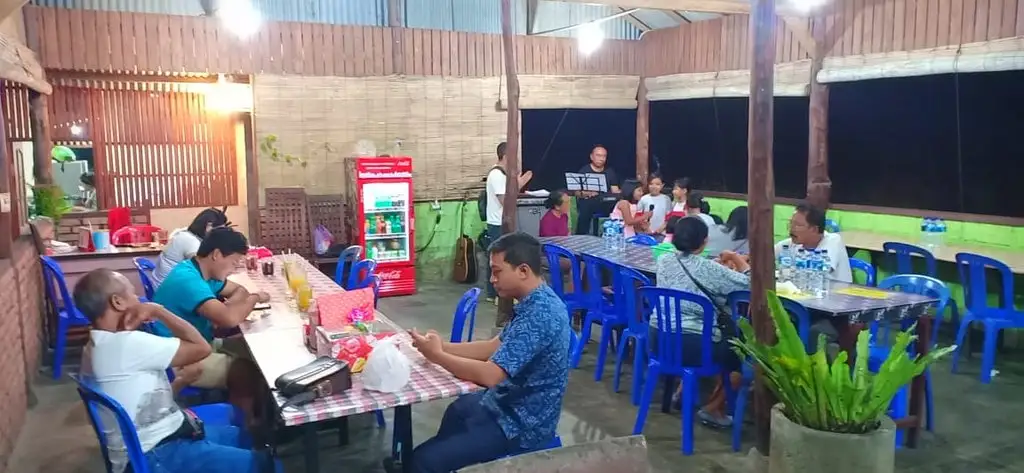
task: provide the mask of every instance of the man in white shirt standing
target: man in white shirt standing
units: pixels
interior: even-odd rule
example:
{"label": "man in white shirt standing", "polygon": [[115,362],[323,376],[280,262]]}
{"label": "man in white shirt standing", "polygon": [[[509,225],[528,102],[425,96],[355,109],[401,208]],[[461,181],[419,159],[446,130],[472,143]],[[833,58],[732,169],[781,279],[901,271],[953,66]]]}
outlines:
{"label": "man in white shirt standing", "polygon": [[790,220],[790,238],[778,242],[775,247],[776,256],[780,253],[783,245],[790,245],[792,250],[801,248],[823,250],[828,255],[831,266],[831,279],[848,283],[852,283],[852,274],[850,266],[848,253],[840,235],[836,233],[825,232],[826,215],[824,211],[808,204],[799,204]]}
{"label": "man in white shirt standing", "polygon": [[[150,471],[173,473],[260,473],[273,471],[274,467],[269,455],[239,448],[239,432],[236,427],[220,426],[197,427],[190,412],[182,410],[175,402],[165,369],[195,364],[210,355],[211,347],[195,327],[156,304],[140,302],[130,282],[122,274],[106,269],[98,269],[89,273],[76,284],[73,295],[76,306],[91,322],[90,341],[83,364],[83,374],[90,375],[101,390],[120,404],[133,422]],[[112,447],[122,444],[119,431],[107,432],[111,459],[116,471],[132,471],[123,469],[127,462],[124,451]],[[142,323],[160,320],[171,332],[174,337],[161,337],[138,330]]]}
{"label": "man in white shirt standing", "polygon": [[[503,212],[503,199],[506,192],[506,182],[505,159],[507,143],[503,141],[497,145],[496,151],[498,162],[488,173],[486,177],[486,217],[488,244],[497,240],[501,235],[501,224]],[[497,295],[496,291],[490,281],[490,267],[486,264],[486,296],[488,301],[494,301]],[[532,177],[532,171],[526,171],[518,176],[518,188],[522,189]]]}

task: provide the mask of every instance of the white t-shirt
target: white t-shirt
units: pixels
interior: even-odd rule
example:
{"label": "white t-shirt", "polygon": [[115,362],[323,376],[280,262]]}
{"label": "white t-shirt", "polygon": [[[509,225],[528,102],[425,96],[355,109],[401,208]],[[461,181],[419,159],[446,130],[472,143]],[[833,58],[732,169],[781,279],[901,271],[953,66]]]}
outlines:
{"label": "white t-shirt", "polygon": [[698,218],[707,225],[710,231],[716,224],[714,220],[710,215],[701,213],[700,214],[690,215],[688,216]]}
{"label": "white t-shirt", "polygon": [[[823,236],[817,247],[812,249],[824,250],[828,254],[832,268],[831,278],[835,280],[848,283],[852,283],[852,273],[849,261],[849,257],[845,245],[842,240],[841,236],[837,233],[824,232]],[[793,246],[791,237],[776,243],[775,250],[776,256],[780,253],[783,245],[790,245],[792,250],[802,248],[802,245]]]}
{"label": "white t-shirt", "polygon": [[[88,368],[82,370],[89,373],[102,391],[120,404],[135,425],[143,452],[148,452],[162,440],[177,431],[184,421],[184,414],[175,402],[172,390],[166,371],[179,347],[181,340],[171,337],[161,337],[140,331],[111,332],[93,329],[90,333],[91,343],[89,349]],[[119,432],[106,432],[111,445],[122,445]],[[114,449],[111,454],[119,453]]]}
{"label": "white t-shirt", "polygon": [[505,195],[506,185],[506,176],[503,170],[495,168],[488,173],[486,180],[486,190],[487,200],[486,213],[487,217],[486,222],[489,225],[501,225],[502,215],[502,203],[501,196]]}
{"label": "white t-shirt", "polygon": [[655,205],[650,222],[650,229],[653,231],[660,229],[665,222],[666,217],[672,205],[671,199],[667,195],[661,194],[656,196],[648,194],[641,197],[638,205],[638,209],[644,212],[648,212],[651,205]]}
{"label": "white t-shirt", "polygon": [[153,284],[155,289],[159,287],[170,272],[177,264],[193,257],[198,250],[201,244],[201,239],[186,229],[182,228],[174,231],[169,238],[168,242],[159,256],[152,275]]}

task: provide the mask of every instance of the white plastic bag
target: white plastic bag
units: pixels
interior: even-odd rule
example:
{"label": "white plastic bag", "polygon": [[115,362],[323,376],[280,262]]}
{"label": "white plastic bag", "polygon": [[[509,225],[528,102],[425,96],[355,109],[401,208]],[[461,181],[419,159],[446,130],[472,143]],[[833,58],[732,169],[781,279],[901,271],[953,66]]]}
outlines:
{"label": "white plastic bag", "polygon": [[410,361],[399,349],[392,340],[382,340],[377,343],[367,359],[362,375],[364,388],[371,390],[388,393],[394,393],[402,390],[410,381],[411,370]]}

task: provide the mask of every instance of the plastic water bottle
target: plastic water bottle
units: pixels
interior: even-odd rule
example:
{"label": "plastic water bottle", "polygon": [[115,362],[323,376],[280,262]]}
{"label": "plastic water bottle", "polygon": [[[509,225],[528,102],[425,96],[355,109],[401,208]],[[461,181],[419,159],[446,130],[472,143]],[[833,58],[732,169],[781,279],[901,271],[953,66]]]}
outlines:
{"label": "plastic water bottle", "polygon": [[615,237],[616,235],[615,246],[616,250],[620,251],[624,251],[626,246],[625,240],[626,238],[624,232],[625,226],[624,221],[620,219],[615,219]]}
{"label": "plastic water bottle", "polygon": [[803,292],[807,292],[808,270],[808,258],[806,250],[801,247],[797,252],[795,260],[795,268],[794,283],[799,290]]}
{"label": "plastic water bottle", "polygon": [[938,226],[935,219],[931,217],[926,217],[923,222],[921,229],[922,233],[921,242],[924,247],[930,250],[934,250],[936,246],[936,238],[938,235]]}
{"label": "plastic water bottle", "polygon": [[794,268],[793,253],[790,245],[786,244],[782,246],[782,247],[779,257],[778,265],[779,277],[779,282],[793,281],[793,272]]}
{"label": "plastic water bottle", "polygon": [[611,219],[605,219],[602,225],[602,236],[604,247],[607,249],[614,249],[614,245],[613,240],[614,236],[613,223]]}
{"label": "plastic water bottle", "polygon": [[807,261],[806,292],[811,295],[816,297],[819,294],[821,267],[821,252],[818,250],[808,250],[807,253],[808,261]]}
{"label": "plastic water bottle", "polygon": [[821,251],[820,266],[821,264],[820,273],[820,280],[819,297],[825,297],[829,292],[831,277],[832,266],[830,257],[827,251]]}

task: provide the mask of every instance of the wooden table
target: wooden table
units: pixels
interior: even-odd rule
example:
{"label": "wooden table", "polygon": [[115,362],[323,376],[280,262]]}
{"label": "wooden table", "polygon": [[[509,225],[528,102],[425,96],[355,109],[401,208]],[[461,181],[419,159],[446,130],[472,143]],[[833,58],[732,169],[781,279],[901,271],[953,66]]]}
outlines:
{"label": "wooden table", "polygon": [[92,270],[103,268],[111,269],[124,275],[131,281],[138,295],[143,296],[144,290],[133,261],[137,257],[143,257],[154,261],[162,250],[162,247],[147,247],[143,248],[121,247],[111,247],[108,251],[85,252],[77,249],[67,253],[55,253],[48,256],[54,259],[60,266],[63,272],[69,289],[73,288],[79,279]]}
{"label": "wooden table", "polygon": [[[996,259],[1008,265],[1015,274],[1024,274],[1024,251],[1014,250],[985,245],[945,244],[934,250],[930,250],[937,260],[949,262],[955,262],[955,255],[962,252],[973,253]],[[918,244],[912,238],[865,231],[851,230],[839,232],[846,247],[882,252],[884,242],[901,242],[913,244]]]}
{"label": "wooden table", "polygon": [[[342,393],[298,406],[280,409],[287,400],[274,390],[274,382],[282,374],[302,366],[316,358],[306,347],[304,341],[305,314],[298,312],[294,301],[288,301],[288,289],[281,272],[283,256],[274,256],[276,275],[272,277],[242,272],[233,275],[231,279],[251,291],[264,291],[271,295],[271,307],[269,316],[242,323],[240,328],[251,353],[273,393],[284,426],[302,426],[305,446],[306,472],[316,473],[320,471],[317,430],[319,422],[346,418],[347,416],[391,408],[395,409],[393,452],[391,456],[407,469],[411,467],[411,455],[413,448],[411,410],[412,404],[460,396],[482,390],[480,386],[458,379],[440,367],[429,362],[411,346],[411,339],[406,332],[380,312],[376,312],[376,325],[395,332],[401,352],[410,360],[412,371],[409,384],[398,393],[384,393],[367,390],[362,387],[361,374],[353,374],[353,387]],[[316,270],[312,264],[298,257],[289,257],[303,264],[314,295],[343,291],[333,280]]]}

